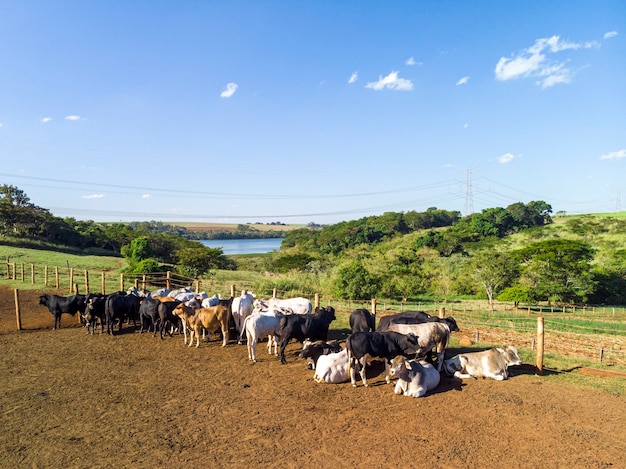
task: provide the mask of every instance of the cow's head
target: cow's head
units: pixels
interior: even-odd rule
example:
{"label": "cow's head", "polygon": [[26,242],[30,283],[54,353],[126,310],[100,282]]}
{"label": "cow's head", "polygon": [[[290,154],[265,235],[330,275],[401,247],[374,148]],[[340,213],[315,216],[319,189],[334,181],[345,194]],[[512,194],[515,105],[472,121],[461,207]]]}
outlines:
{"label": "cow's head", "polygon": [[409,381],[409,373],[410,365],[405,357],[400,355],[393,358],[390,362],[390,366],[389,371],[391,375],[399,378],[405,381]]}
{"label": "cow's head", "polygon": [[448,325],[451,332],[460,332],[460,329],[456,321],[453,317],[446,317],[442,320]]}
{"label": "cow's head", "polygon": [[40,295],[39,304],[41,305],[48,306],[48,296],[44,294],[45,295]]}
{"label": "cow's head", "polygon": [[505,345],[504,348],[498,348],[497,350],[501,353],[505,360],[507,366],[521,365],[523,363],[519,357],[517,349],[512,345]]}
{"label": "cow's head", "polygon": [[420,349],[418,338],[414,333],[405,334],[406,340],[404,344],[403,349],[406,355],[413,355],[418,353]]}

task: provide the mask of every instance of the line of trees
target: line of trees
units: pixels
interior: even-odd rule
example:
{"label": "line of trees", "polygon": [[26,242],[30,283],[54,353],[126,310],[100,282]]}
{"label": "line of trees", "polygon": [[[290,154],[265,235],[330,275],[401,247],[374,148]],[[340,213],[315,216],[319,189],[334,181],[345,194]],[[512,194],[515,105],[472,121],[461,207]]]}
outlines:
{"label": "line of trees", "polygon": [[25,192],[14,186],[3,184],[0,188],[0,240],[4,243],[36,248],[47,248],[75,253],[117,256],[124,256],[128,263],[127,272],[152,272],[166,270],[172,268],[184,275],[195,277],[205,274],[212,269],[235,269],[234,263],[223,255],[221,248],[209,248],[198,242],[181,237],[180,234],[151,229],[150,225],[113,223],[97,223],[91,220],[81,221],[70,217],[62,218],[53,215],[46,209],[33,204]]}

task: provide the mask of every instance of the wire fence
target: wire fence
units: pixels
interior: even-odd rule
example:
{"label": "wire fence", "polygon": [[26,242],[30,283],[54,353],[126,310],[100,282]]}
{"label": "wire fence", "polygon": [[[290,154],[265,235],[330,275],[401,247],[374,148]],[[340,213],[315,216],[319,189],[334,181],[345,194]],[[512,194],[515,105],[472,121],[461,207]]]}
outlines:
{"label": "wire fence", "polygon": [[[517,346],[534,349],[537,338],[538,318],[542,316],[545,336],[545,353],[553,353],[569,357],[578,357],[626,367],[626,308],[613,306],[579,306],[529,305],[519,309],[505,302],[490,305],[486,302],[470,301],[451,302],[391,300],[355,300],[336,298],[315,293],[294,290],[282,291],[275,288],[255,292],[257,298],[277,297],[286,298],[298,296],[308,298],[317,306],[332,305],[338,314],[348,314],[355,309],[362,308],[376,311],[378,317],[413,310],[424,311],[433,315],[453,316],[459,325],[462,335],[476,342],[501,343],[513,343]],[[171,272],[161,272],[132,275],[104,271],[95,273],[87,270],[76,272],[71,268],[63,269],[12,263],[7,262],[5,277],[14,287],[26,282],[41,288],[55,288],[61,292],[76,293],[125,291],[132,286],[144,290],[190,288],[196,292],[205,291],[210,295],[217,293],[223,297],[238,295],[243,289],[253,291],[253,282],[239,281],[235,284],[190,278]]]}

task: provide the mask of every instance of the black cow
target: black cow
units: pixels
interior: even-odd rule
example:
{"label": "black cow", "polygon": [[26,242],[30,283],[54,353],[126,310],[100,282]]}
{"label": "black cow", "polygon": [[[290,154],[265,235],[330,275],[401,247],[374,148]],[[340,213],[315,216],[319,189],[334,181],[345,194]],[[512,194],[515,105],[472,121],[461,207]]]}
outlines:
{"label": "black cow", "polygon": [[331,342],[320,341],[303,341],[303,349],[299,355],[300,358],[307,359],[307,369],[315,369],[318,359],[320,356],[339,352],[343,350],[339,342],[335,341]]}
{"label": "black cow", "polygon": [[141,300],[140,298],[132,294],[128,295],[123,293],[117,293],[108,296],[105,305],[105,314],[107,325],[107,333],[113,335],[114,324],[116,320],[119,320],[119,330],[122,330],[122,324],[125,319],[133,319],[135,327],[138,315],[138,311]]}
{"label": "black cow", "polygon": [[163,339],[163,334],[166,327],[168,323],[174,327],[178,327],[181,323],[180,319],[177,315],[173,314],[173,311],[181,302],[177,300],[174,301],[162,302],[158,305],[159,327],[160,334],[160,338]]}
{"label": "black cow", "polygon": [[86,306],[82,315],[88,334],[90,333],[90,326],[91,328],[91,334],[94,334],[97,321],[100,321],[101,333],[104,333],[104,324],[106,321],[106,314],[105,312],[107,296],[98,294],[96,295],[89,295]]}
{"label": "black cow", "polygon": [[381,317],[379,323],[377,330],[379,332],[385,332],[388,328],[390,324],[418,324],[428,322],[441,322],[447,324],[451,332],[456,332],[460,331],[455,319],[452,317],[448,317],[440,318],[436,316],[432,316],[422,311],[407,311],[405,312]]}
{"label": "black cow", "polygon": [[86,308],[86,296],[78,294],[65,297],[51,294],[44,294],[40,296],[39,304],[47,307],[54,317],[54,323],[53,330],[61,326],[61,316],[63,313],[67,313],[73,316],[77,313],[81,313]]}
{"label": "black cow", "polygon": [[356,373],[358,363],[362,365],[360,372],[364,386],[367,386],[366,373],[366,365],[368,360],[374,358],[381,358],[385,360],[385,378],[387,383],[390,383],[389,366],[389,360],[399,355],[407,357],[414,355],[418,352],[419,348],[418,338],[413,334],[402,334],[395,332],[356,332],[347,337],[346,342],[346,348],[348,355],[348,366],[352,385],[356,387]]}
{"label": "black cow", "polygon": [[375,330],[375,322],[374,318],[368,310],[363,308],[355,309],[350,315],[349,322],[352,332],[369,332]]}
{"label": "black cow", "polygon": [[336,319],[335,314],[335,309],[330,306],[323,308],[317,308],[313,314],[307,315],[293,314],[289,315],[285,315],[281,318],[279,328],[277,332],[281,339],[279,355],[281,364],[286,364],[284,353],[286,347],[291,339],[295,339],[302,343],[306,338],[312,341],[319,340],[327,341],[328,331],[331,322]]}
{"label": "black cow", "polygon": [[141,302],[139,309],[140,329],[140,333],[142,333],[144,329],[145,325],[149,332],[151,324],[153,327],[153,336],[156,336],[157,326],[159,324],[160,316],[159,318],[158,306],[162,303],[159,300],[150,298],[144,298]]}

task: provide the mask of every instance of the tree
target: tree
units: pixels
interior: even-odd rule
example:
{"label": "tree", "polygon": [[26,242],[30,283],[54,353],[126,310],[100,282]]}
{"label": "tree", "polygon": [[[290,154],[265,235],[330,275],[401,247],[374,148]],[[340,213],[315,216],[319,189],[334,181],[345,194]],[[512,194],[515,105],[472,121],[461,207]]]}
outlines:
{"label": "tree", "polygon": [[519,283],[533,288],[538,298],[550,301],[575,302],[586,302],[588,297],[595,289],[595,283],[592,275],[590,263],[594,255],[594,249],[586,243],[580,241],[560,239],[551,239],[534,243],[527,247],[512,253],[522,264],[522,274]]}
{"label": "tree", "polygon": [[177,262],[177,271],[185,275],[192,277],[199,277],[209,272],[210,270],[219,268],[222,261],[223,254],[221,248],[210,248],[200,245],[197,247],[185,247],[177,250],[175,254]]}
{"label": "tree", "polygon": [[487,295],[490,306],[493,306],[493,301],[499,289],[506,287],[517,274],[517,270],[516,265],[506,253],[481,251],[474,256],[470,264],[472,271],[472,278],[484,288]]}
{"label": "tree", "polygon": [[356,300],[363,300],[370,299],[376,296],[379,289],[379,280],[376,278],[358,261],[353,260],[339,267],[335,283],[335,292],[340,297]]}
{"label": "tree", "polygon": [[517,309],[520,303],[528,303],[526,304],[534,303],[538,300],[535,294],[534,295],[535,290],[529,286],[519,285],[513,285],[515,286],[508,287],[502,290],[502,291],[497,297],[498,301],[509,302],[513,302],[516,309]]}

